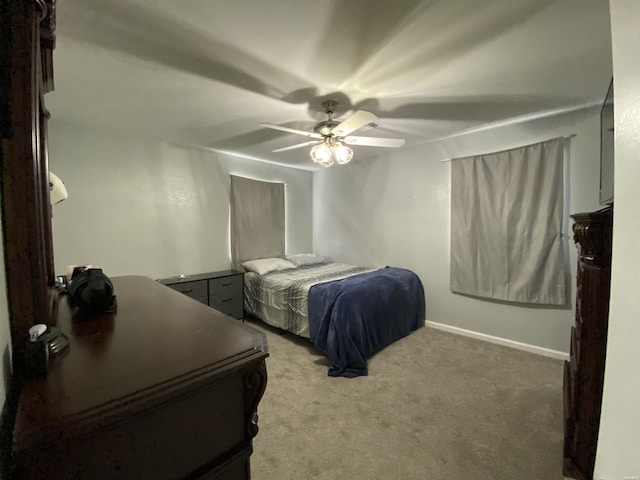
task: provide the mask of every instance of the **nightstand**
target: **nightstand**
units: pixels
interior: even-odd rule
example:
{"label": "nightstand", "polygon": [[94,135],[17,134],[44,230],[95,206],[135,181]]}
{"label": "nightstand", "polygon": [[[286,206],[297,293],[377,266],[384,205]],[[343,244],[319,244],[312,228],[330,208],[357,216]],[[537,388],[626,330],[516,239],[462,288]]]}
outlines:
{"label": "nightstand", "polygon": [[243,308],[244,285],[243,280],[243,272],[232,270],[222,271],[160,279],[158,282],[184,294],[221,312],[237,319],[243,319],[244,315]]}

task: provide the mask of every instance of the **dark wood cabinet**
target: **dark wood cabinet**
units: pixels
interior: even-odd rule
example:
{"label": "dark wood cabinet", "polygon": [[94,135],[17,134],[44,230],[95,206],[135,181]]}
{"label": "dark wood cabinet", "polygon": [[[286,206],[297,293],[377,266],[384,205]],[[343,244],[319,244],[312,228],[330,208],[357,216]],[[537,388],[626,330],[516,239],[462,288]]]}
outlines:
{"label": "dark wood cabinet", "polygon": [[20,479],[102,479],[250,479],[249,458],[252,452],[252,439],[258,432],[256,411],[266,385],[265,359],[268,354],[266,337],[242,323],[144,277],[129,276],[113,278],[118,304],[117,313],[91,318],[79,318],[63,296],[59,303],[58,327],[71,338],[67,354],[51,361],[47,378],[24,381],[15,422],[13,455]]}
{"label": "dark wood cabinet", "polygon": [[160,279],[159,282],[223,313],[238,319],[244,319],[243,301],[244,291],[243,272],[231,270]]}
{"label": "dark wood cabinet", "polygon": [[578,248],[578,256],[575,324],[571,331],[570,360],[564,364],[564,455],[563,474],[567,477],[583,480],[593,479],[603,388],[607,335],[611,266],[613,207],[608,207],[598,211],[572,215],[574,238]]}

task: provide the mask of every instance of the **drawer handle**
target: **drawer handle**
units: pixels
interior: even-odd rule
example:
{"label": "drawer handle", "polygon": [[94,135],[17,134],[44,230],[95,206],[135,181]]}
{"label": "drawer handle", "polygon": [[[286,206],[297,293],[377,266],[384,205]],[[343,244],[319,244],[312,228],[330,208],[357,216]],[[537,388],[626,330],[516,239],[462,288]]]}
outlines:
{"label": "drawer handle", "polygon": [[226,303],[232,300],[231,298],[226,298],[228,299],[222,299],[222,302]]}
{"label": "drawer handle", "polygon": [[226,286],[224,287],[232,285],[232,282],[227,282],[229,283],[222,283],[222,286]]}
{"label": "drawer handle", "polygon": [[183,290],[180,292],[184,293],[184,294],[193,292],[193,289],[188,289],[190,290]]}

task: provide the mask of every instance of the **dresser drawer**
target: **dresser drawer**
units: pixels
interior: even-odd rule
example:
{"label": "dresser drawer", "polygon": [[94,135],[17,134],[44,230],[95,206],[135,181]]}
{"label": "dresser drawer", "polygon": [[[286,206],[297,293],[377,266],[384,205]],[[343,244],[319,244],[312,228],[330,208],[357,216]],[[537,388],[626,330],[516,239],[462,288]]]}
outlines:
{"label": "dresser drawer", "polygon": [[209,285],[209,296],[228,296],[238,294],[242,297],[243,287],[243,277],[243,274],[234,275],[217,278],[208,279]]}
{"label": "dresser drawer", "polygon": [[200,280],[198,281],[179,283],[169,285],[169,287],[177,291],[197,300],[206,302],[206,298],[208,294],[207,289],[207,280]]}
{"label": "dresser drawer", "polygon": [[243,308],[242,295],[232,297],[214,296],[209,296],[209,306],[225,314],[233,317],[237,319],[243,319]]}
{"label": "dresser drawer", "polygon": [[236,319],[242,319],[244,315],[243,306],[244,296],[243,273],[235,270],[224,271],[190,275],[186,278],[173,277],[157,280],[171,288]]}
{"label": "dresser drawer", "polygon": [[243,274],[235,274],[208,279],[209,295],[208,304],[211,307],[237,319],[243,319]]}

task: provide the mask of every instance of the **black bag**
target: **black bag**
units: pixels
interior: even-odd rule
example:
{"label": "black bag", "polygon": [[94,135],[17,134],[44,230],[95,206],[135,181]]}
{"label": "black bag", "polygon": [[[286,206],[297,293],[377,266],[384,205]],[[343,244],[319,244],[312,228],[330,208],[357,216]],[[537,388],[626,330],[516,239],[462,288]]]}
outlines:
{"label": "black bag", "polygon": [[82,313],[98,315],[115,312],[117,304],[113,285],[108,276],[104,274],[100,268],[96,268],[80,269],[78,268],[74,270],[68,289],[68,293],[72,302]]}

